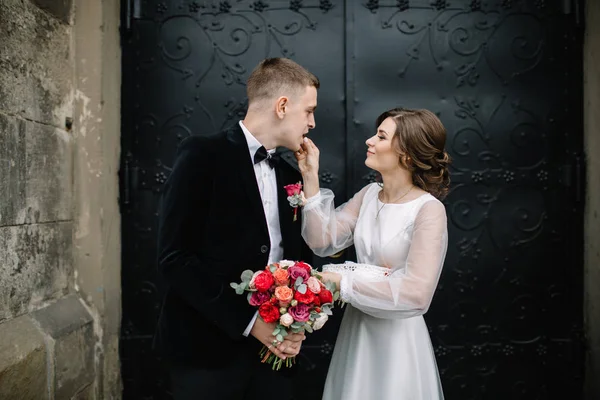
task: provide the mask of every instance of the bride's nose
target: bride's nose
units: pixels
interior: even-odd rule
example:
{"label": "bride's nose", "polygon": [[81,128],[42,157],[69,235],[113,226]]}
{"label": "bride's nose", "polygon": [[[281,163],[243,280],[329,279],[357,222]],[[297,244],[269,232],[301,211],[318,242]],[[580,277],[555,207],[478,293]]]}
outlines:
{"label": "bride's nose", "polygon": [[374,136],[373,136],[369,138],[365,142],[368,147],[372,147],[374,144],[373,145],[373,140]]}

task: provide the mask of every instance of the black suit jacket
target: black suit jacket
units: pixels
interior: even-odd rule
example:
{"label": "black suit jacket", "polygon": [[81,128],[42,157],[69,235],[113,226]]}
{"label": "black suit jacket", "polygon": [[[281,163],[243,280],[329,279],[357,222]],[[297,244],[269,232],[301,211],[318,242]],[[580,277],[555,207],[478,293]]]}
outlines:
{"label": "black suit jacket", "polygon": [[[229,282],[239,282],[241,273],[247,269],[255,271],[266,267],[271,244],[263,207],[247,143],[241,128],[237,124],[228,130],[211,137],[192,136],[184,140],[179,147],[173,171],[164,186],[159,215],[158,265],[166,290],[157,332],[157,344],[167,358],[175,362],[207,367],[219,367],[234,361],[237,355],[251,353],[259,362],[257,353],[262,345],[253,337],[244,337],[243,333],[255,313],[255,308],[248,305],[246,295],[236,295]],[[285,259],[311,261],[312,253],[301,238],[301,213],[299,209],[297,221],[293,222],[293,208],[289,205],[284,187],[302,180],[292,153],[288,151],[276,168],[279,214]]]}

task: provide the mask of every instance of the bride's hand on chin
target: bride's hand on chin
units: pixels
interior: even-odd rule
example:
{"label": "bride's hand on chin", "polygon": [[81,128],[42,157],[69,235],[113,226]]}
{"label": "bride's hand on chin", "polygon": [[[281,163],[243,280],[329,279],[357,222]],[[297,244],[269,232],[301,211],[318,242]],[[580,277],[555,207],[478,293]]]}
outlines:
{"label": "bride's hand on chin", "polygon": [[305,138],[300,150],[295,153],[296,159],[297,159],[301,174],[305,177],[313,175],[318,175],[319,165],[319,159],[320,153],[318,148],[311,139]]}

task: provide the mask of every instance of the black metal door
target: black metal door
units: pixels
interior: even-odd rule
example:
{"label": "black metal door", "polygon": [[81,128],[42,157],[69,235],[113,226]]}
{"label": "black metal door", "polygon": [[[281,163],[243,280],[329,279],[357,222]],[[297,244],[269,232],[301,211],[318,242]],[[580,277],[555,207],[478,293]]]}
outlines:
{"label": "black metal door", "polygon": [[[193,1],[131,0],[123,4],[123,117],[121,187],[123,250],[123,319],[121,343],[122,369],[126,399],[168,399],[168,380],[150,348],[159,305],[155,258],[157,203],[161,186],[167,178],[178,141],[191,134],[208,134],[238,121],[246,109],[244,81],[251,69],[265,56],[290,56],[319,76],[322,82],[313,138],[322,150],[322,186],[333,188],[342,202],[375,177],[364,167],[364,140],[374,132],[373,120],[381,111],[395,106],[422,107],[436,111],[449,130],[448,150],[454,158],[452,192],[446,200],[450,233],[449,252],[439,288],[427,318],[447,399],[532,399],[581,398],[583,366],[582,217],[582,53],[576,1],[387,0]],[[337,314],[327,331],[310,336],[300,361],[303,398],[320,395],[341,314]]]}

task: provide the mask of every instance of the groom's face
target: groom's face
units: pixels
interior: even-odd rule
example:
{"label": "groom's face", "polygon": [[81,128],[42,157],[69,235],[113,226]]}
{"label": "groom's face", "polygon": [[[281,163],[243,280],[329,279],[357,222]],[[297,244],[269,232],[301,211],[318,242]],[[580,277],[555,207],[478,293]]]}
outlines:
{"label": "groom's face", "polygon": [[299,150],[304,138],[308,133],[310,129],[313,129],[316,125],[314,114],[317,104],[317,89],[312,86],[307,86],[304,91],[300,91],[297,95],[290,97],[288,105],[286,106],[285,115],[283,119],[281,128],[282,136],[282,141],[281,145],[293,151]]}

